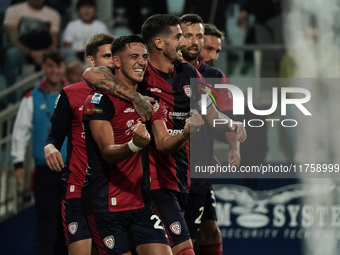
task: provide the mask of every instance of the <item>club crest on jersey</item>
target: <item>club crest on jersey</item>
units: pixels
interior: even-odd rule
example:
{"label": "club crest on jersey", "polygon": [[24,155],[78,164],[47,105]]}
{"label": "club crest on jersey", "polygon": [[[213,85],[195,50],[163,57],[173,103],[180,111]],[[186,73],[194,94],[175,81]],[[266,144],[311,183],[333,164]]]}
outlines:
{"label": "club crest on jersey", "polygon": [[153,105],[154,112],[156,113],[159,109],[159,104],[157,100]]}
{"label": "club crest on jersey", "polygon": [[104,244],[110,249],[114,249],[113,248],[115,244],[115,240],[113,236],[114,235],[112,235],[105,237],[103,240]]}
{"label": "club crest on jersey", "polygon": [[172,223],[169,228],[170,228],[171,231],[175,234],[180,235],[181,233],[181,226],[180,222],[176,221],[177,222]]}
{"label": "club crest on jersey", "polygon": [[185,93],[188,97],[191,97],[191,86],[190,85],[187,85],[183,86],[183,89]]}
{"label": "club crest on jersey", "polygon": [[73,222],[69,224],[68,227],[69,232],[73,235],[77,232],[78,227],[78,223],[77,222]]}
{"label": "club crest on jersey", "polygon": [[97,93],[96,93],[92,96],[91,103],[98,104],[100,103],[101,97],[104,95]]}

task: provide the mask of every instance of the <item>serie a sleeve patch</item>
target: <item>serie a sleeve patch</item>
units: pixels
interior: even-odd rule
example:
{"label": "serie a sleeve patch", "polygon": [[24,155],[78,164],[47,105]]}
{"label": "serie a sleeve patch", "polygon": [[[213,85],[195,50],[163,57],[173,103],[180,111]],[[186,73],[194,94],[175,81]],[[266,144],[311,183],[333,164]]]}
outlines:
{"label": "serie a sleeve patch", "polygon": [[99,93],[95,93],[92,97],[91,99],[91,103],[98,104],[99,104],[101,99],[103,95]]}

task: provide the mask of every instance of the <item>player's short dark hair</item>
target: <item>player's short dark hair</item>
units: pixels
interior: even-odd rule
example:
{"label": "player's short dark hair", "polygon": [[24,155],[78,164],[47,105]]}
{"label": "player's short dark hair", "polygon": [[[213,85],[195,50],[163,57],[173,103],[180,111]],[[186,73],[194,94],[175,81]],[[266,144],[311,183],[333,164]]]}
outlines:
{"label": "player's short dark hair", "polygon": [[151,47],[152,45],[153,40],[158,36],[171,34],[171,26],[175,26],[180,24],[180,20],[177,16],[170,14],[157,14],[150,16],[143,24],[141,29],[141,33],[144,40],[148,47]]}
{"label": "player's short dark hair", "polygon": [[203,22],[204,23],[202,18],[197,14],[186,14],[182,16],[181,15],[180,20],[181,24],[184,23],[188,25],[189,26],[193,25],[194,24],[201,23],[203,26]]}
{"label": "player's short dark hair", "polygon": [[65,58],[63,54],[57,49],[53,49],[46,51],[43,55],[43,63],[46,63],[47,58],[48,59],[52,59],[55,63],[59,65],[63,63],[65,63]]}
{"label": "player's short dark hair", "polygon": [[205,35],[215,36],[219,38],[223,41],[225,37],[225,33],[219,30],[214,24],[206,23],[204,25],[205,32],[204,35],[207,36]]}
{"label": "player's short dark hair", "polygon": [[[125,50],[125,46],[128,45],[130,45],[132,43],[141,43],[144,45],[145,45],[144,40],[138,35],[128,35],[126,36],[121,36],[117,38],[114,40],[113,41],[111,45],[111,50],[112,56],[116,55],[117,53],[122,51]],[[147,48],[146,45],[145,47]]]}
{"label": "player's short dark hair", "polygon": [[78,1],[76,5],[76,10],[80,10],[78,9],[80,8],[85,5],[93,6],[91,7],[97,8],[95,0],[78,0]]}
{"label": "player's short dark hair", "polygon": [[113,36],[106,34],[97,34],[93,36],[87,41],[85,48],[86,52],[86,56],[94,56],[98,53],[99,49],[99,47],[106,44],[110,44],[113,42],[114,38]]}

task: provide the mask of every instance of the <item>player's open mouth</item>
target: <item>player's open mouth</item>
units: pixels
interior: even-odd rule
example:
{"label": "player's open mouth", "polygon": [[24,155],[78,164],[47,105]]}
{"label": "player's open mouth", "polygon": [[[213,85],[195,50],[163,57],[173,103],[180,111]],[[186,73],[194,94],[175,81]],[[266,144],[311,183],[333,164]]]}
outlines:
{"label": "player's open mouth", "polygon": [[188,48],[188,52],[190,52],[192,54],[196,54],[198,52],[198,48],[196,47],[190,47],[192,48]]}
{"label": "player's open mouth", "polygon": [[182,56],[182,54],[181,50],[178,50],[177,53]]}
{"label": "player's open mouth", "polygon": [[144,71],[144,69],[134,69],[134,72],[141,73],[141,75]]}

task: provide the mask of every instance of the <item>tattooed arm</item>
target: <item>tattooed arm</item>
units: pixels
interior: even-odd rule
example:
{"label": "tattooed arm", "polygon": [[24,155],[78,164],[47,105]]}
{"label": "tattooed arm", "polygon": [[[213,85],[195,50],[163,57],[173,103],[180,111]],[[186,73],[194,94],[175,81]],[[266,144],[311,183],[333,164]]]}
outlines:
{"label": "tattooed arm", "polygon": [[154,113],[153,108],[147,98],[143,96],[139,93],[134,90],[130,90],[120,83],[116,77],[115,77],[110,69],[104,66],[98,67],[91,67],[87,68],[83,74],[83,79],[98,90],[107,92],[115,96],[125,100],[129,101],[133,104],[136,111],[141,118],[143,122],[149,120]]}

